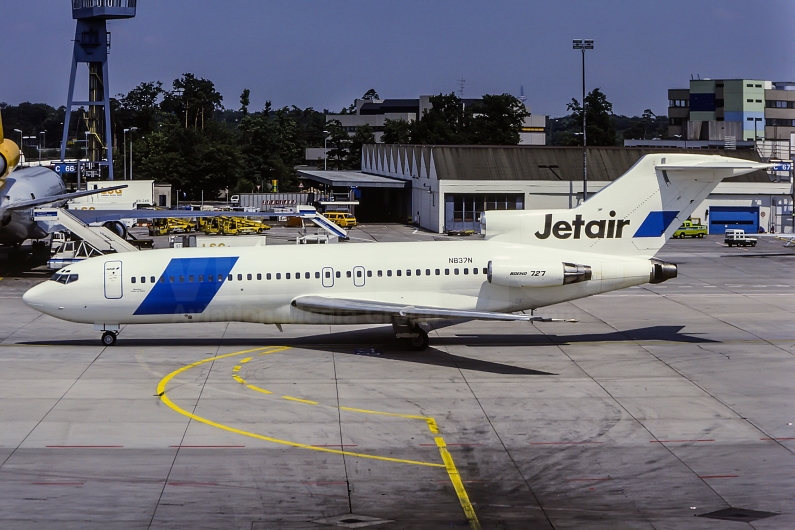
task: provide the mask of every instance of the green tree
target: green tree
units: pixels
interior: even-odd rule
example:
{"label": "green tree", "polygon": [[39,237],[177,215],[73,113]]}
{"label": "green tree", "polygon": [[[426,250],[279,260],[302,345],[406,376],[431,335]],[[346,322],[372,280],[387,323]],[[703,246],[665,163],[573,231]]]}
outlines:
{"label": "green tree", "polygon": [[446,95],[440,94],[429,98],[432,108],[424,112],[420,119],[413,127],[410,143],[419,144],[453,145],[466,143],[467,116],[462,100],[453,93]]}
{"label": "green tree", "polygon": [[473,105],[470,110],[472,114],[469,123],[467,134],[468,143],[484,145],[517,145],[520,140],[520,134],[524,119],[530,115],[524,104],[516,97],[507,93],[500,95],[484,95],[481,101]]}
{"label": "green tree", "polygon": [[381,139],[383,143],[392,144],[407,144],[411,142],[413,124],[405,120],[401,119],[392,120],[387,118],[384,122],[384,130]]}
{"label": "green tree", "polygon": [[[616,145],[616,134],[611,117],[612,113],[612,103],[609,102],[599,88],[596,88],[588,94],[585,99],[587,111],[587,142],[589,146],[612,146]],[[567,109],[570,110],[577,123],[582,124],[582,108],[580,104],[575,98],[567,105]],[[578,141],[581,146],[582,142],[580,137]]]}
{"label": "green tree", "polygon": [[330,169],[345,169],[350,145],[351,141],[349,136],[339,120],[331,120],[326,123],[326,129],[328,132],[328,139],[327,144],[328,150],[327,155],[327,164]]}
{"label": "green tree", "polygon": [[365,124],[356,128],[356,132],[350,140],[346,161],[346,167],[349,169],[361,169],[362,147],[367,144],[375,144],[375,139],[372,128],[369,124]]}
{"label": "green tree", "polygon": [[371,88],[363,95],[361,99],[373,101],[374,100],[380,100],[380,98],[378,94],[375,90],[376,89]]}
{"label": "green tree", "polygon": [[166,94],[161,108],[177,115],[184,119],[184,124],[186,128],[192,125],[194,129],[204,129],[206,120],[213,118],[215,111],[223,109],[222,103],[223,99],[222,95],[216,90],[212,81],[196,77],[190,73],[185,73],[182,78],[172,81],[173,91]]}
{"label": "green tree", "polygon": [[245,117],[248,113],[248,108],[250,104],[250,90],[246,88],[242,92],[240,97],[241,109],[240,109]]}

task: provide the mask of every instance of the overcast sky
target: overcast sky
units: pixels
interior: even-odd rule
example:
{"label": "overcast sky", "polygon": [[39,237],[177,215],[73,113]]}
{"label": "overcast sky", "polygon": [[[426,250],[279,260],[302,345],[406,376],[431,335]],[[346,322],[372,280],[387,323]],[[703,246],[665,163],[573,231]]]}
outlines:
{"label": "overcast sky", "polygon": [[[594,38],[596,47],[586,57],[588,90],[600,86],[619,114],[638,115],[647,107],[661,114],[667,113],[667,88],[686,87],[691,76],[795,81],[795,46],[792,39],[795,12],[793,0],[668,0],[661,2],[618,0],[501,0],[479,1],[454,0],[284,1],[252,0],[139,0],[136,19],[111,22],[110,93],[125,93],[142,81],[162,80],[166,88],[185,71],[212,80],[229,108],[238,108],[241,90],[251,89],[251,110],[260,110],[268,98],[276,106],[293,105],[338,111],[372,87],[384,98],[406,98],[457,91],[459,78],[465,78],[464,97],[507,92],[518,95],[522,84],[533,114],[566,115],[566,103],[581,92],[581,55],[570,48],[572,38]],[[75,27],[70,0],[2,1],[4,55],[15,63],[0,78],[0,100],[14,105],[26,101],[65,105]],[[80,69],[79,80],[87,78],[86,69]]]}

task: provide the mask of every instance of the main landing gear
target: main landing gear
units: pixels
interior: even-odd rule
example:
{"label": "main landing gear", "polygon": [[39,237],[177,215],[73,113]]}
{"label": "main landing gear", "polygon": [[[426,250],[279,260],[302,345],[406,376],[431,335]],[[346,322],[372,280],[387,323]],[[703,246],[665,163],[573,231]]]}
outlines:
{"label": "main landing gear", "polygon": [[109,331],[104,331],[101,338],[102,344],[106,346],[111,346],[115,345],[117,338],[117,332]]}
{"label": "main landing gear", "polygon": [[429,345],[429,340],[428,333],[421,327],[419,323],[403,318],[394,318],[392,323],[396,338],[406,340],[409,348],[415,351],[424,351]]}

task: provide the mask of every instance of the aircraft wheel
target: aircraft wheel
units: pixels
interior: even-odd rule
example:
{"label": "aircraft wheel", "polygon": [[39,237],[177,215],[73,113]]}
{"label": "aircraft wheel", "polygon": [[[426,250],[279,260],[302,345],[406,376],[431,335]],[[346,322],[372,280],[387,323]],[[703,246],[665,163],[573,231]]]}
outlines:
{"label": "aircraft wheel", "polygon": [[116,333],[109,331],[105,331],[102,335],[101,342],[102,340],[103,345],[107,346],[111,346],[115,345],[117,337]]}
{"label": "aircraft wheel", "polygon": [[409,339],[409,344],[412,350],[417,351],[422,351],[428,348],[429,342],[429,338],[427,333],[421,328],[417,327],[414,332],[418,333],[418,336]]}

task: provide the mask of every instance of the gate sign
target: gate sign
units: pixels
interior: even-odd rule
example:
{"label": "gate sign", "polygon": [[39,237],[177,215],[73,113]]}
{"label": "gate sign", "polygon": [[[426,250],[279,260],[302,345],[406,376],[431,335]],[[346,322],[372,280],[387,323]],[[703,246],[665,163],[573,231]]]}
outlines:
{"label": "gate sign", "polygon": [[71,173],[77,173],[77,163],[62,163],[54,165],[54,171],[60,175]]}
{"label": "gate sign", "polygon": [[793,165],[792,161],[785,162],[781,161],[777,161],[771,170],[776,171],[788,172],[792,171]]}

